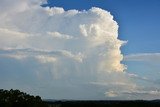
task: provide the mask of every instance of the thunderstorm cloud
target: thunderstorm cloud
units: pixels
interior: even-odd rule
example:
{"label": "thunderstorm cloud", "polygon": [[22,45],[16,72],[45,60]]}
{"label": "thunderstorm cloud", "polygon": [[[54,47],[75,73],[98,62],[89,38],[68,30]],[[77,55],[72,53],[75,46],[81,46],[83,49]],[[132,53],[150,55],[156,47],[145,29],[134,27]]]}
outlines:
{"label": "thunderstorm cloud", "polygon": [[136,84],[132,83],[128,75],[124,71],[126,70],[126,66],[120,62],[123,60],[120,48],[126,42],[118,39],[118,26],[117,22],[113,20],[113,16],[108,11],[95,7],[88,10],[79,11],[77,10],[65,10],[59,7],[42,7],[41,4],[47,1],[33,0],[1,0],[0,7],[0,71],[0,84],[2,84],[0,88],[18,88],[32,93],[41,95],[44,98],[71,99],[96,99],[113,98],[115,97],[120,98],[137,90]]}

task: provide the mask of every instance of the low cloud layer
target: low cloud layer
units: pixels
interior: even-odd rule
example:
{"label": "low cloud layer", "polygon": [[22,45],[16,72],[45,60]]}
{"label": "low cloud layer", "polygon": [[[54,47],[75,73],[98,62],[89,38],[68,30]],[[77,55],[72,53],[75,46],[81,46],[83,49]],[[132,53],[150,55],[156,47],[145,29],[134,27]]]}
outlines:
{"label": "low cloud layer", "polygon": [[118,39],[118,26],[117,22],[113,20],[113,16],[107,11],[94,7],[88,10],[81,11],[75,10],[70,10],[66,11],[62,8],[56,7],[51,8],[47,7],[41,7],[40,5],[46,1],[39,2],[39,0],[31,1],[33,0],[2,0],[0,6],[0,66],[1,72],[0,78],[1,88],[17,88],[28,91],[34,94],[38,94],[45,98],[70,99],[103,99],[116,97],[119,99],[123,99],[126,95],[138,90],[137,86],[131,81],[129,76],[124,72],[126,68],[121,62],[123,59],[120,48],[125,42]]}

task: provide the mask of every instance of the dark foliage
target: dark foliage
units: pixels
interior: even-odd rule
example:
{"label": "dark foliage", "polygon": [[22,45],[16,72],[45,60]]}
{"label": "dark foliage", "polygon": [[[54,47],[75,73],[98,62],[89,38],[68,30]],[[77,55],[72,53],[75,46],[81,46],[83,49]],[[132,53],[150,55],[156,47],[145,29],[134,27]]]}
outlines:
{"label": "dark foliage", "polygon": [[148,101],[139,100],[135,101],[64,101],[48,102],[47,103],[49,107],[160,107],[160,101]]}
{"label": "dark foliage", "polygon": [[8,91],[9,90],[6,90],[0,89],[0,107],[46,107],[45,103],[42,101],[41,97],[37,96],[33,96],[25,93],[23,92],[18,91],[20,90],[14,90],[12,89]]}

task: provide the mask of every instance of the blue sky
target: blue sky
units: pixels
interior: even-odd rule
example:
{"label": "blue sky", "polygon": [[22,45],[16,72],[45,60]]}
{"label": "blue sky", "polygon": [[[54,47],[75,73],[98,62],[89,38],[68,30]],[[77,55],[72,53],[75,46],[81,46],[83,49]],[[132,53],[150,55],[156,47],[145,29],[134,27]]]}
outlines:
{"label": "blue sky", "polygon": [[[90,99],[124,100],[129,99],[156,99],[160,98],[160,47],[160,20],[160,1],[158,0],[87,0],[50,0],[43,2],[40,0],[1,0],[0,7],[0,84],[0,88],[7,89],[18,89],[34,95],[39,95],[45,99],[81,99],[85,100]],[[129,41],[126,44],[125,41]]]}
{"label": "blue sky", "polygon": [[158,0],[125,0],[121,1],[115,0],[69,0],[48,0],[48,4],[52,7],[53,6],[62,7],[66,10],[72,9],[85,10],[89,9],[92,7],[99,7],[103,9],[108,10],[114,17],[114,18],[118,23],[120,27],[119,30],[119,38],[123,40],[127,40],[129,42],[122,48],[122,52],[125,54],[137,53],[160,52],[160,48],[159,45],[160,41],[159,37],[160,33],[159,27],[160,29],[160,20],[159,22],[160,16],[160,11],[159,13],[160,7],[160,1]]}

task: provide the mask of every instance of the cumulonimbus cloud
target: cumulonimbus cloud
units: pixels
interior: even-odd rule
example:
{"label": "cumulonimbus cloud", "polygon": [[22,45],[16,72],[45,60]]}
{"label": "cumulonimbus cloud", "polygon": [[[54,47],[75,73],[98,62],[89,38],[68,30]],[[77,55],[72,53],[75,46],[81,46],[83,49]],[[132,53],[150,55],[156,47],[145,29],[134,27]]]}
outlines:
{"label": "cumulonimbus cloud", "polygon": [[[69,10],[65,11],[63,8],[57,7],[42,7],[39,5],[43,2],[28,0],[2,0],[2,4],[0,4],[0,60],[6,62],[5,64],[9,63],[8,72],[11,72],[9,68],[14,68],[13,71],[16,71],[20,69],[30,73],[30,75],[36,73],[37,77],[32,78],[37,86],[38,87],[45,87],[39,92],[43,92],[43,96],[47,97],[51,95],[44,92],[50,90],[47,92],[53,93],[54,98],[103,98],[107,95],[114,97],[118,95],[113,91],[123,90],[133,90],[137,88],[129,85],[130,89],[129,89],[127,84],[132,84],[123,72],[126,68],[124,64],[120,63],[123,59],[120,48],[125,42],[118,39],[118,26],[117,22],[113,20],[113,16],[107,11],[96,7],[94,7],[88,10],[79,11],[77,10]],[[1,72],[7,70],[2,65]],[[109,84],[109,82],[112,85],[107,86],[101,85],[106,83]],[[18,63],[22,65],[21,67],[15,65]],[[28,86],[32,86],[34,84],[28,83]],[[117,83],[118,80],[118,85],[112,84],[111,83]],[[111,91],[104,93],[109,89]],[[18,75],[22,75],[18,71]],[[99,87],[96,89],[91,87]],[[85,93],[82,95],[77,93]],[[36,81],[34,78],[38,78]],[[97,93],[101,93],[98,96]],[[103,95],[103,97],[97,97]],[[46,88],[46,90],[42,90]]]}
{"label": "cumulonimbus cloud", "polygon": [[23,12],[18,10],[22,9],[19,7],[17,11],[13,8],[18,8],[17,6],[13,7],[8,14],[6,13],[0,24],[0,30],[1,36],[0,48],[10,48],[17,49],[21,48],[25,49],[26,48],[52,51],[66,51],[70,53],[78,54],[80,53],[85,56],[83,60],[87,60],[96,59],[94,65],[92,66],[97,66],[96,70],[99,71],[99,70],[109,72],[124,72],[125,66],[120,63],[122,61],[123,57],[120,50],[121,45],[125,42],[118,39],[118,27],[117,23],[113,20],[113,16],[108,12],[99,8],[93,8],[87,11],[82,11],[72,10],[64,11],[63,8],[55,8],[57,7],[49,8],[47,7],[43,8],[39,6],[35,7],[35,4],[31,2],[26,2],[22,1],[23,4],[30,8],[23,9]]}

